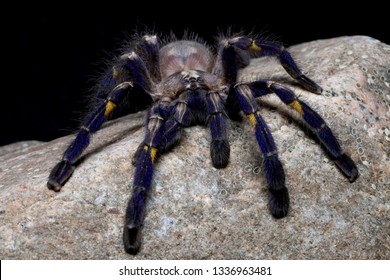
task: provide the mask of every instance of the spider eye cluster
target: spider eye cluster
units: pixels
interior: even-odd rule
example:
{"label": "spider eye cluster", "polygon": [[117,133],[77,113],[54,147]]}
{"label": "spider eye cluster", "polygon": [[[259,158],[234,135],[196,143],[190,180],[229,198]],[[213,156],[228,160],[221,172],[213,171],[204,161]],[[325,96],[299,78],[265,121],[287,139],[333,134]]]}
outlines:
{"label": "spider eye cluster", "polygon": [[167,77],[171,75],[179,72],[195,70],[200,71],[207,72],[211,69],[213,61],[212,55],[209,49],[204,45],[200,43],[193,41],[181,40],[170,43],[163,47],[160,51],[160,66],[162,77]]}

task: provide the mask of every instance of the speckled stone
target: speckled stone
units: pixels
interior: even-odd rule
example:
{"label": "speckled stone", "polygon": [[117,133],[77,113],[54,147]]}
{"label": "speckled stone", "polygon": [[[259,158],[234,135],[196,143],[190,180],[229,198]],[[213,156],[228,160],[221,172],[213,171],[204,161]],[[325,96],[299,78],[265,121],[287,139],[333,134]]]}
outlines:
{"label": "speckled stone", "polygon": [[130,194],[128,187],[134,174],[131,158],[144,133],[142,126],[144,113],[139,113],[109,122],[96,134],[81,163],[60,193],[49,191],[46,186],[47,177],[69,143],[74,136],[64,137],[47,143],[25,142],[0,148],[0,259],[390,259],[390,162],[389,158],[390,136],[390,46],[368,37],[357,36],[315,41],[291,47],[290,51],[306,74],[319,83],[325,90],[322,96],[309,93],[296,84],[276,61],[268,58],[256,59],[242,74],[244,80],[263,78],[284,82],[322,115],[339,139],[343,148],[356,162],[361,175],[352,185],[337,169],[321,148],[297,121],[289,109],[273,96],[259,101],[263,106],[262,113],[274,136],[285,171],[291,200],[291,211],[285,219],[276,220],[269,214],[266,185],[261,169],[261,157],[251,126],[246,122],[230,122],[231,157],[229,166],[221,171],[212,167],[209,152],[210,137],[207,129],[200,127],[185,128],[180,145],[160,159],[156,165],[143,233],[143,244],[140,252],[136,257],[125,254],[122,245],[122,228],[126,203]]}

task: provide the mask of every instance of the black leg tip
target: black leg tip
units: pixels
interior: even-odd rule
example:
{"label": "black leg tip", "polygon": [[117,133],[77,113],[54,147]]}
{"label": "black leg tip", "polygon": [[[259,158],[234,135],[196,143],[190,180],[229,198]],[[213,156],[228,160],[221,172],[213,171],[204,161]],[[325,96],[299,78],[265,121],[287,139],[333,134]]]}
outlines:
{"label": "black leg tip", "polygon": [[279,219],[283,218],[288,215],[289,205],[289,197],[287,188],[282,188],[284,189],[276,190],[270,190],[270,209],[271,213],[274,218]]}
{"label": "black leg tip", "polygon": [[53,191],[58,192],[60,191],[62,187],[61,185],[54,181],[49,180],[47,183],[47,185],[48,189],[53,190]]}
{"label": "black leg tip", "polygon": [[128,246],[126,246],[124,247],[126,252],[127,253],[131,255],[135,255],[139,252],[140,246],[140,244],[132,244]]}
{"label": "black leg tip", "polygon": [[323,91],[321,87],[312,80],[307,77],[303,75],[298,78],[298,79],[302,86],[309,91],[313,93],[318,94],[320,95],[322,92]]}
{"label": "black leg tip", "polygon": [[132,255],[136,255],[139,251],[141,243],[140,240],[140,228],[127,225],[125,225],[123,235],[124,248],[127,253]]}
{"label": "black leg tip", "polygon": [[344,154],[340,155],[342,156],[337,157],[334,161],[337,167],[340,169],[344,176],[348,178],[348,179],[351,183],[355,181],[359,176],[359,173],[355,163],[354,162],[348,155]]}
{"label": "black leg tip", "polygon": [[58,192],[60,191],[62,187],[65,183],[70,177],[73,173],[75,167],[65,160],[62,160],[53,168],[49,176],[49,179],[47,185],[48,189]]}
{"label": "black leg tip", "polygon": [[225,168],[228,164],[229,159],[230,155],[230,146],[228,141],[226,140],[214,140],[211,142],[210,151],[212,162],[214,167],[219,169],[221,168]]}

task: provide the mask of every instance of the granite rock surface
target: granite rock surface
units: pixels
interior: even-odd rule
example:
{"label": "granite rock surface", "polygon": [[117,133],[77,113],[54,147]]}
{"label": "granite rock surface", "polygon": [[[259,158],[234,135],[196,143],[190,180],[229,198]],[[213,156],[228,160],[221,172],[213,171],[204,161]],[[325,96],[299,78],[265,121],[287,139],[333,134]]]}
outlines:
{"label": "granite rock surface", "polygon": [[70,135],[47,143],[33,141],[14,144],[0,148],[0,259],[390,259],[390,46],[368,37],[356,36],[313,41],[288,48],[303,71],[325,89],[321,96],[307,92],[294,81],[275,60],[268,58],[255,59],[241,74],[242,80],[269,79],[285,83],[322,115],[340,141],[343,148],[355,161],[361,176],[352,184],[341,174],[330,159],[288,108],[273,96],[260,100],[263,116],[274,136],[286,175],[286,183],[290,193],[291,205],[289,216],[277,221],[269,214],[266,183],[262,171],[262,160],[252,128],[248,122],[230,122],[231,158],[227,168],[221,170],[213,169],[209,155],[210,136],[207,128],[197,126],[185,129],[181,143],[171,152],[161,157],[156,166],[143,231],[143,244],[138,256],[126,255],[122,246],[122,230],[125,207],[130,194],[129,186],[134,174],[131,159],[144,134],[142,112],[109,122],[97,133],[74,174],[59,193],[50,192],[45,185],[51,169],[60,159],[63,152],[74,136]]}

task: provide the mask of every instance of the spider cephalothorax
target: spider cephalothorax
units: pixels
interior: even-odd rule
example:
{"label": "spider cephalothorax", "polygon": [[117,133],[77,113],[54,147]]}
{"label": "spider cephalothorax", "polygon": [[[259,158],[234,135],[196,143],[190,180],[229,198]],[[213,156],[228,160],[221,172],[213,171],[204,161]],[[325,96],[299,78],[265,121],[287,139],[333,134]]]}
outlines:
{"label": "spider cephalothorax", "polygon": [[358,177],[358,171],[352,159],[344,153],[332,132],[321,117],[305,103],[297,98],[291,90],[277,82],[265,80],[258,80],[250,82],[240,82],[237,76],[238,70],[247,66],[251,57],[276,56],[287,72],[309,91],[321,94],[321,87],[302,74],[288,51],[281,44],[245,36],[236,36],[220,40],[217,53],[213,53],[206,45],[195,40],[174,40],[161,47],[157,37],[147,35],[136,40],[135,44],[116,60],[103,77],[97,88],[98,103],[59,162],[49,175],[48,188],[58,192],[72,174],[76,163],[89,143],[91,134],[98,130],[118,107],[149,103],[149,111],[146,122],[146,135],[135,154],[133,163],[136,167],[132,189],[132,194],[127,207],[123,237],[125,249],[128,253],[135,254],[139,250],[141,237],[140,233],[147,193],[150,187],[154,166],[158,157],[179,142],[182,128],[198,124],[209,126],[211,134],[210,152],[213,165],[217,168],[223,168],[228,164],[230,149],[227,133],[226,119],[240,120],[243,113],[253,127],[259,147],[263,155],[263,167],[269,190],[271,214],[276,218],[286,217],[289,206],[289,199],[283,167],[278,158],[277,149],[269,129],[260,114],[256,97],[274,93],[287,105],[301,116],[302,120],[314,133],[326,151],[344,175],[352,182]]}

